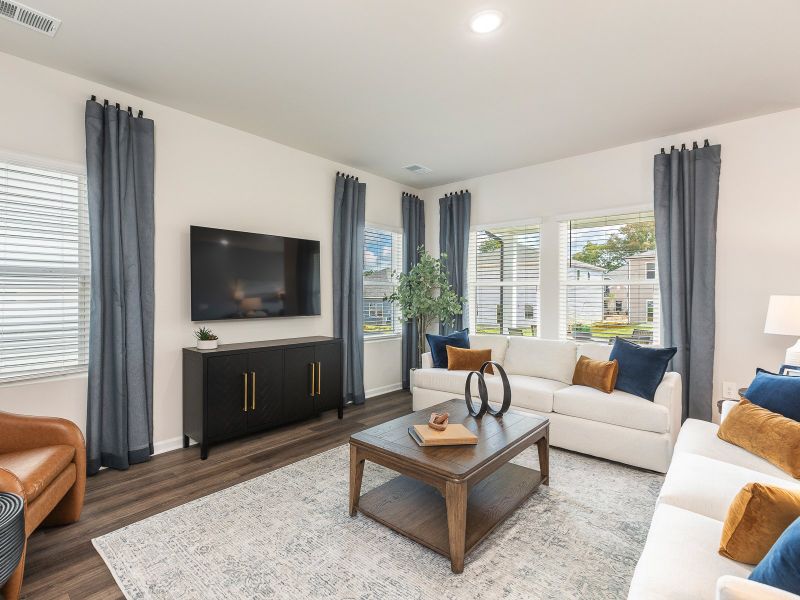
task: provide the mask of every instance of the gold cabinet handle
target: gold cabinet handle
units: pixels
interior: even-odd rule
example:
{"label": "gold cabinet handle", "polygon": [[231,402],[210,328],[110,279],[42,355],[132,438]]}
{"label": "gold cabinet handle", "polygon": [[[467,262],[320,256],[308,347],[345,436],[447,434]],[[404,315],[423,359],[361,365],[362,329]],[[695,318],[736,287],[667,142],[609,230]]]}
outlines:
{"label": "gold cabinet handle", "polygon": [[308,363],[311,368],[311,390],[310,394],[313,398],[315,394],[315,371],[314,364],[312,363]]}
{"label": "gold cabinet handle", "polygon": [[256,375],[255,371],[251,371],[252,381],[251,398],[252,400],[251,409],[254,410],[256,409]]}
{"label": "gold cabinet handle", "polygon": [[248,409],[248,380],[247,373],[243,373],[244,383],[244,405],[243,409],[245,413]]}
{"label": "gold cabinet handle", "polygon": [[321,395],[321,362],[317,362],[317,387],[316,389],[317,395]]}

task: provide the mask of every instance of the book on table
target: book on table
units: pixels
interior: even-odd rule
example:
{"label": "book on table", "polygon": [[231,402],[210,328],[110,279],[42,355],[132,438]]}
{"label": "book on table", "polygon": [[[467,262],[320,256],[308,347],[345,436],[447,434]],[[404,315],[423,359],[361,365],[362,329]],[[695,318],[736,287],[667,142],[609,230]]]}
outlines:
{"label": "book on table", "polygon": [[445,430],[441,431],[436,430],[425,424],[410,426],[408,430],[412,438],[421,446],[475,445],[478,440],[477,436],[462,424],[448,424]]}

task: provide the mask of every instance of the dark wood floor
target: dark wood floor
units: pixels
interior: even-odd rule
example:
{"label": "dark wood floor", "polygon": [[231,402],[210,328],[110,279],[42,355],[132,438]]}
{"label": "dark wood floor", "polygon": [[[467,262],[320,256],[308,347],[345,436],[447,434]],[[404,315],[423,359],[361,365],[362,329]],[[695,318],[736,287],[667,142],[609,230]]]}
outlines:
{"label": "dark wood floor", "polygon": [[364,406],[346,408],[342,422],[337,419],[335,411],[329,411],[317,419],[213,447],[207,460],[200,462],[198,448],[181,449],[155,456],[150,462],[135,466],[125,472],[105,470],[88,480],[85,506],[80,522],[65,527],[42,529],[33,534],[29,541],[22,597],[31,600],[108,600],[124,598],[104,563],[91,544],[91,539],[197,498],[252,478],[347,442],[352,433],[411,412],[411,395],[403,391],[368,400]]}

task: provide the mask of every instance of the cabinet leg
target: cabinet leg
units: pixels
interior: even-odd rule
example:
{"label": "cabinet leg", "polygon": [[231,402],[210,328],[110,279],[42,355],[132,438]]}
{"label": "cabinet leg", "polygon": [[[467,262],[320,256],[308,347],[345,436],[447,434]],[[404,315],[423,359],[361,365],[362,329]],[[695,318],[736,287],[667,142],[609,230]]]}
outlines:
{"label": "cabinet leg", "polygon": [[206,443],[202,443],[201,446],[201,460],[206,460],[208,456],[208,446]]}
{"label": "cabinet leg", "polygon": [[343,404],[340,403],[338,407],[338,419],[343,419]]}
{"label": "cabinet leg", "polygon": [[187,435],[183,435],[183,448],[188,448],[190,443],[190,439]]}

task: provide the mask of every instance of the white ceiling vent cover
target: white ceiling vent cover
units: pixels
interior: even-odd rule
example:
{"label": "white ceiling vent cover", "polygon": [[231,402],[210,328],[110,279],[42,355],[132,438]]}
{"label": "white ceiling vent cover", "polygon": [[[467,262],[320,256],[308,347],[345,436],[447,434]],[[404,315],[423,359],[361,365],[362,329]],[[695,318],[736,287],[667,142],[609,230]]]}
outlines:
{"label": "white ceiling vent cover", "polygon": [[418,164],[411,164],[402,168],[408,171],[415,174],[428,174],[432,172],[432,169]]}
{"label": "white ceiling vent cover", "polygon": [[48,15],[20,3],[7,0],[0,0],[0,17],[4,18],[28,28],[35,30],[51,37],[55,36],[61,24],[61,20]]}

